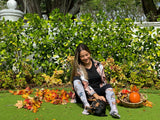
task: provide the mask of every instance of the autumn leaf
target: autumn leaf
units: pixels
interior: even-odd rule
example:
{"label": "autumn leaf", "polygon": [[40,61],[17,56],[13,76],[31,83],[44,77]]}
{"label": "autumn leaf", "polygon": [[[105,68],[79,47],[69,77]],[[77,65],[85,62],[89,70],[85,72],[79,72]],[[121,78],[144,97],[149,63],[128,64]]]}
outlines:
{"label": "autumn leaf", "polygon": [[120,100],[118,99],[116,99],[116,103],[119,104],[120,102]]}
{"label": "autumn leaf", "polygon": [[25,89],[26,91],[30,91],[31,90],[30,87],[26,87]]}
{"label": "autumn leaf", "polygon": [[23,101],[21,99],[20,101],[18,100],[16,104],[13,106],[15,106],[19,109],[23,107]]}
{"label": "autumn leaf", "polygon": [[31,94],[33,91],[28,87],[25,89],[14,91],[10,90],[8,91],[14,95],[19,95],[28,94],[26,93]]}
{"label": "autumn leaf", "polygon": [[29,104],[30,102],[30,100],[29,99],[25,99],[24,102],[24,104]]}
{"label": "autumn leaf", "polygon": [[68,94],[70,98],[72,98],[73,92],[71,90]]}
{"label": "autumn leaf", "polygon": [[23,93],[22,98],[27,99],[29,95],[30,94],[24,94]]}
{"label": "autumn leaf", "polygon": [[13,94],[15,92],[11,90],[8,90],[10,91],[8,92]]}
{"label": "autumn leaf", "polygon": [[153,103],[147,100],[144,102],[143,101],[143,105],[147,107],[151,107],[152,109],[152,105]]}
{"label": "autumn leaf", "polygon": [[63,105],[67,104],[68,101],[66,100],[62,100],[62,103],[61,104]]}
{"label": "autumn leaf", "polygon": [[36,113],[38,110],[36,106],[33,106],[33,113]]}

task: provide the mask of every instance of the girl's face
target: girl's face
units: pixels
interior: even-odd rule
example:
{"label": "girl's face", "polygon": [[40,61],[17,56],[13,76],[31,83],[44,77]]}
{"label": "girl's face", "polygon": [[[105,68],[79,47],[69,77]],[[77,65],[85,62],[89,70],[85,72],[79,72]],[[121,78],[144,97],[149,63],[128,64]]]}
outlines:
{"label": "girl's face", "polygon": [[80,53],[80,59],[83,64],[89,64],[91,59],[91,57],[90,53],[85,50],[82,50]]}

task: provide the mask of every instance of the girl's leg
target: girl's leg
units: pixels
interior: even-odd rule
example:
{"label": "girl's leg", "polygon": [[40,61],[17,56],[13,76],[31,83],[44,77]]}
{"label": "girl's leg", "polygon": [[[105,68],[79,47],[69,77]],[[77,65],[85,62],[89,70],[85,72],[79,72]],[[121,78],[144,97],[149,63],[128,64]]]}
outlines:
{"label": "girl's leg", "polygon": [[84,88],[81,81],[77,79],[73,81],[73,83],[74,89],[77,94],[81,100],[84,106],[84,111],[81,113],[85,114],[89,114],[87,109],[85,108],[90,107],[90,104],[88,102]]}
{"label": "girl's leg", "polygon": [[111,109],[110,114],[111,115],[116,118],[120,118],[120,115],[118,114],[118,110],[116,106],[116,101],[114,92],[111,85],[109,84],[104,85],[103,87],[96,89],[95,90],[98,95],[103,96],[105,97],[109,104]]}
{"label": "girl's leg", "polygon": [[115,95],[112,88],[107,88],[105,91],[107,101],[108,101],[111,109],[110,114],[111,115],[114,117],[119,118],[120,118],[120,115],[118,114],[118,110],[116,106],[116,102]]}

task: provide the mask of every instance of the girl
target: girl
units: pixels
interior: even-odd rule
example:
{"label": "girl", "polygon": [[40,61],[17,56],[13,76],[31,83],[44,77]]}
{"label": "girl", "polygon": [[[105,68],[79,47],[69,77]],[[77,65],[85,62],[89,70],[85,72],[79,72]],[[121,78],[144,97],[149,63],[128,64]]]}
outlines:
{"label": "girl", "polygon": [[[104,72],[104,70],[102,64],[99,62],[91,58],[91,53],[89,49],[86,45],[81,43],[82,44],[79,44],[75,51],[75,56],[74,60],[72,73],[71,78],[73,82],[73,86],[76,94],[79,99],[80,99],[84,106],[84,110],[83,110],[82,114],[86,114],[88,115],[89,113],[87,109],[90,108],[90,105],[87,99],[87,98],[91,96],[97,99],[99,99],[105,101],[105,103],[107,99],[111,109],[110,112],[111,117],[120,118],[120,115],[118,114],[118,110],[116,106],[115,94],[114,93],[112,88],[110,84],[107,84],[106,78]],[[77,102],[75,98],[72,102]]]}

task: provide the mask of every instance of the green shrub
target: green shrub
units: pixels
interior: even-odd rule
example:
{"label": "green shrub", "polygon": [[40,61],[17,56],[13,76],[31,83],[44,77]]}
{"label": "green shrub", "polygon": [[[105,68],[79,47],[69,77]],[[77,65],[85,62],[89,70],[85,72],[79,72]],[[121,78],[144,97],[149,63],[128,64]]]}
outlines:
{"label": "green shrub", "polygon": [[[72,16],[69,14],[65,15],[61,13],[56,8],[50,15],[49,20],[41,19],[38,15],[34,14],[26,14],[24,18],[27,22],[28,27],[26,28],[23,26],[25,22],[21,19],[16,22],[0,20],[0,31],[2,31],[0,34],[0,71],[9,71],[13,69],[13,73],[16,77],[18,75],[17,79],[24,78],[27,83],[34,83],[40,86],[43,81],[41,78],[36,78],[41,80],[41,82],[36,81],[35,72],[37,70],[41,67],[41,72],[51,76],[54,70],[64,69],[64,75],[62,79],[64,83],[69,81],[71,66],[66,62],[67,56],[74,56],[74,51],[76,47],[79,43],[84,43],[88,45],[92,52],[92,57],[100,61],[104,61],[108,58],[112,57],[114,60],[117,67],[121,67],[123,71],[121,71],[128,79],[129,83],[133,83],[138,84],[141,86],[146,85],[151,86],[157,82],[156,75],[152,76],[155,71],[151,73],[146,70],[142,69],[140,64],[144,60],[148,61],[147,66],[153,69],[158,70],[157,65],[159,64],[160,54],[160,44],[159,40],[160,28],[155,31],[154,27],[144,27],[142,28],[134,24],[132,20],[127,18],[125,19],[121,19],[106,21],[107,16],[103,13],[98,13],[96,21],[92,18],[90,14],[85,14],[76,19],[72,20]],[[2,86],[10,87],[9,84],[11,84],[10,78],[6,77],[5,78],[7,82]],[[145,72],[140,72],[145,71],[152,77],[151,81],[147,78]],[[24,69],[24,64],[30,65],[32,69],[28,68]],[[27,57],[31,55],[33,58],[29,59]],[[141,71],[139,70],[139,66],[141,69]],[[126,80],[122,83],[124,84]],[[25,81],[23,84],[25,85]]]}
{"label": "green shrub", "polygon": [[157,71],[152,68],[148,62],[149,61],[144,60],[138,63],[134,69],[130,71],[128,66],[124,64],[120,65],[120,66],[116,64],[115,63],[113,58],[109,58],[105,61],[101,63],[105,66],[104,67],[106,75],[107,78],[114,87],[127,87],[133,84],[140,87],[155,87],[159,89],[158,84],[159,86],[160,81],[157,76]]}
{"label": "green shrub", "polygon": [[33,82],[34,86],[39,86],[40,88],[43,84],[44,83],[45,83],[43,76],[42,78],[42,73],[39,73],[34,75],[32,80],[31,81]]}

